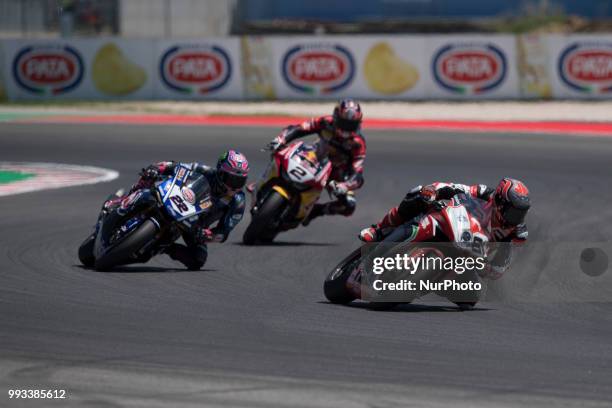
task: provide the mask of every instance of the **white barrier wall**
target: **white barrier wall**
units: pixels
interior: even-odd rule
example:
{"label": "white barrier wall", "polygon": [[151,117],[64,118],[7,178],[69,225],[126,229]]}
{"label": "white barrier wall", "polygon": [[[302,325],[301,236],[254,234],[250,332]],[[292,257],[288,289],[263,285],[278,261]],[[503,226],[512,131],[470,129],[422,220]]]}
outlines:
{"label": "white barrier wall", "polygon": [[207,40],[196,39],[189,41],[159,41],[156,45],[153,58],[155,69],[155,79],[154,94],[156,98],[167,99],[237,99],[242,98],[242,80],[240,50],[239,39]]}
{"label": "white barrier wall", "polygon": [[329,98],[336,99],[344,94],[360,98],[396,99],[422,99],[427,97],[426,81],[421,73],[426,72],[425,43],[417,38],[403,37],[343,36],[332,37],[305,37],[273,38],[268,40],[272,64],[272,78],[276,97],[280,99]]}
{"label": "white barrier wall", "polygon": [[152,58],[154,43],[146,40],[122,40],[111,38],[107,39],[55,41],[45,40],[33,41],[13,40],[4,42],[4,76],[7,82],[6,87],[10,99],[152,99],[155,80]]}
{"label": "white barrier wall", "polygon": [[549,72],[552,72],[552,92],[555,97],[564,98],[612,98],[612,35],[603,36],[579,35],[572,36],[551,36],[547,38],[550,52],[549,67]]}
{"label": "white barrier wall", "polygon": [[519,97],[519,86],[516,63],[516,43],[513,36],[503,36],[491,35],[486,37],[458,35],[454,36],[433,36],[426,39],[428,71],[428,94],[429,98],[450,99],[515,98]]}
{"label": "white barrier wall", "polygon": [[585,36],[529,35],[435,35],[429,36],[377,35],[373,36],[240,37],[182,40],[134,40],[111,38],[64,40],[8,40],[0,42],[0,100],[4,92],[10,100],[29,99],[187,99],[194,100],[223,99],[336,99],[344,95],[365,99],[409,100],[413,99],[610,98],[612,94],[612,35]]}

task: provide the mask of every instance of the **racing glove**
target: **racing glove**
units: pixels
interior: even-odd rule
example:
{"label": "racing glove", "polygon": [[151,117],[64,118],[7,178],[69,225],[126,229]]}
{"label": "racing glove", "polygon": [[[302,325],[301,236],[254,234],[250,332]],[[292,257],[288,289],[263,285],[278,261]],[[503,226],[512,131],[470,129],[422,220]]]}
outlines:
{"label": "racing glove", "polygon": [[420,191],[420,195],[423,200],[427,203],[433,203],[437,198],[437,193],[436,188],[432,185],[426,185],[428,186],[423,186]]}
{"label": "racing glove", "polygon": [[269,150],[274,152],[278,150],[285,145],[286,142],[285,137],[287,130],[285,129],[275,138],[270,142],[268,143],[267,148]]}
{"label": "racing glove", "polygon": [[430,210],[431,209],[438,211],[442,210],[446,206],[441,200],[440,194],[438,190],[436,190],[435,186],[431,185],[427,185],[422,187],[420,191],[420,197]]}
{"label": "racing glove", "polygon": [[332,180],[332,181],[328,183],[328,190],[336,197],[345,195],[348,193],[348,189],[344,183],[339,183],[334,180]]}
{"label": "racing glove", "polygon": [[151,188],[154,182],[159,178],[160,174],[159,168],[155,165],[151,165],[146,168],[142,168],[139,174],[140,177],[138,181],[131,187],[130,192],[131,193],[137,190]]}
{"label": "racing glove", "polygon": [[151,165],[146,168],[143,168],[139,174],[143,180],[156,180],[160,175],[160,171],[157,165]]}

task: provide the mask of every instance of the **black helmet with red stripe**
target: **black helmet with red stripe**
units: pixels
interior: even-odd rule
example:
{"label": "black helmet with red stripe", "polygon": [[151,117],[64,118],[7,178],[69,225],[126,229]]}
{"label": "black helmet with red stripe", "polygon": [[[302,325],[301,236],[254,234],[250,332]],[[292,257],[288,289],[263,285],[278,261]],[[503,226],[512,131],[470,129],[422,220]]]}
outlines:
{"label": "black helmet with red stripe", "polygon": [[333,123],[337,135],[342,138],[350,138],[353,132],[355,132],[359,130],[363,116],[363,114],[359,103],[352,99],[343,99],[335,106],[333,114]]}
{"label": "black helmet with red stripe", "polygon": [[530,207],[529,191],[523,182],[510,178],[503,178],[499,183],[495,191],[494,200],[497,211],[497,215],[503,224],[509,226],[516,226],[524,222],[527,213]]}

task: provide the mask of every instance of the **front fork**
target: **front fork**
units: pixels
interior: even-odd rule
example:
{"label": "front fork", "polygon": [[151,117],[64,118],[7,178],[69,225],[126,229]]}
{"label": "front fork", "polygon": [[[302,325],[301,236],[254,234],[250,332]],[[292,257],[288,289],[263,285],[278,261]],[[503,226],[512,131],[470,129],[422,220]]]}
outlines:
{"label": "front fork", "polygon": [[259,181],[254,182],[247,187],[247,191],[251,194],[251,214],[255,210],[258,204],[258,194],[261,189],[270,179],[274,177],[274,172],[275,166],[274,157],[268,163]]}

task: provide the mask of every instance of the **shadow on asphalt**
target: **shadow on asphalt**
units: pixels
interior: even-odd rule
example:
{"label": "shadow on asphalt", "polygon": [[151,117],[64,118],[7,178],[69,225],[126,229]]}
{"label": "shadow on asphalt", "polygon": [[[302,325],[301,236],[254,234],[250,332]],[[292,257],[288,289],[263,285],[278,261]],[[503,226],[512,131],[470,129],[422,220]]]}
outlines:
{"label": "shadow on asphalt", "polygon": [[496,310],[494,309],[480,307],[476,307],[467,310],[463,310],[457,306],[449,304],[448,306],[444,305],[409,304],[407,303],[397,305],[387,308],[379,306],[373,308],[368,302],[353,302],[346,305],[338,305],[325,301],[320,301],[317,303],[331,305],[340,307],[344,307],[356,309],[362,309],[374,312],[391,312],[398,313],[396,312],[412,313],[435,312],[474,312]]}
{"label": "shadow on asphalt", "polygon": [[116,267],[108,271],[96,271],[92,268],[89,268],[82,265],[73,265],[73,266],[84,270],[88,270],[92,272],[105,273],[190,273],[213,272],[217,269],[209,269],[205,268],[196,271],[183,268],[169,268],[165,267],[145,266],[147,265],[139,266],[124,266]]}
{"label": "shadow on asphalt", "polygon": [[307,246],[320,247],[337,246],[340,244],[336,243],[314,242],[290,241],[275,241],[267,243],[260,243],[253,245],[246,245],[241,242],[237,242],[231,243],[234,245],[243,246],[247,247],[250,246],[257,247],[255,246],[270,247],[284,247],[282,246],[290,247]]}

